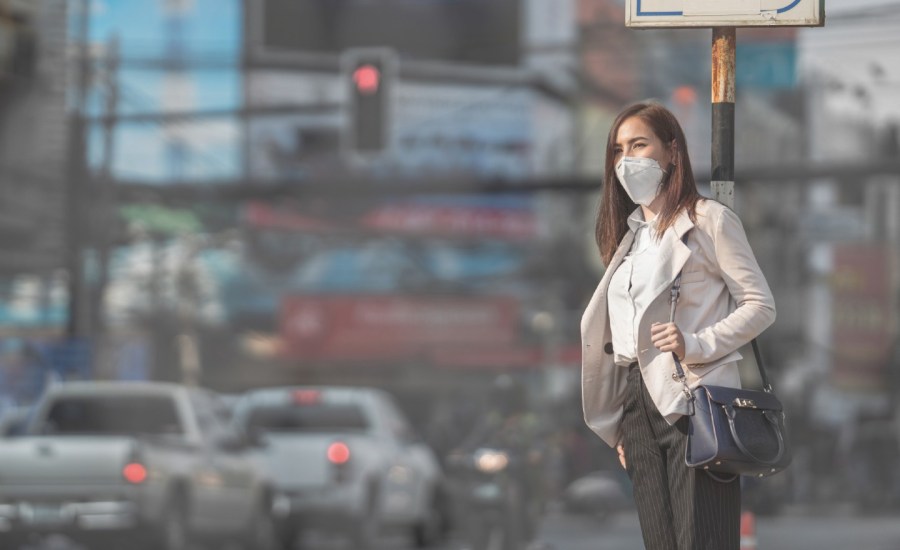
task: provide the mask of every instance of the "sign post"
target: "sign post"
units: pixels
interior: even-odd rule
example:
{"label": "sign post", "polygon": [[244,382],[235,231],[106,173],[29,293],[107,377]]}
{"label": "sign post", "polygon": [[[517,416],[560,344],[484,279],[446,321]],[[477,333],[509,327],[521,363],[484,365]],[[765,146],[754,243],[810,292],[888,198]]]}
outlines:
{"label": "sign post", "polygon": [[712,27],[712,87],[711,91],[712,113],[711,188],[715,199],[733,208],[734,204],[734,144],[736,27],[812,26],[824,26],[824,0],[626,0],[626,26],[634,28],[687,28]]}
{"label": "sign post", "polygon": [[726,205],[730,208],[734,208],[734,131],[735,109],[735,61],[736,27],[714,27],[712,49],[712,88],[711,92],[712,112],[711,180],[710,184],[714,199]]}

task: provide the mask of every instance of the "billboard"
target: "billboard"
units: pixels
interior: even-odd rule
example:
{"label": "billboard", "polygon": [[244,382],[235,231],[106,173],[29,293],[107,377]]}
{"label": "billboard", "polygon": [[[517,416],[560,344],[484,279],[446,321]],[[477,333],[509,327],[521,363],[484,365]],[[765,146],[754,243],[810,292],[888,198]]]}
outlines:
{"label": "billboard", "polygon": [[497,85],[439,85],[409,82],[402,82],[397,88],[394,109],[396,116],[393,122],[394,147],[397,152],[391,159],[393,165],[412,174],[431,173],[467,173],[487,176],[524,177],[536,171],[541,153],[536,147],[537,133],[533,118],[541,100],[535,92],[522,88]]}
{"label": "billboard", "polygon": [[375,47],[390,47],[406,57],[422,59],[493,65],[518,65],[522,21],[520,0],[443,0],[437,1],[381,0],[265,0],[257,3],[249,3],[248,24],[250,55],[251,59],[273,53],[335,54],[350,48]]}
{"label": "billboard", "polygon": [[[372,164],[398,178],[421,178],[422,174],[520,178],[535,174],[545,174],[564,165],[553,152],[567,149],[562,146],[571,135],[572,114],[551,107],[552,102],[533,90],[496,84],[455,84],[397,81],[391,99],[388,150]],[[339,75],[303,71],[294,73],[264,70],[253,71],[247,80],[247,100],[251,106],[303,105],[302,113],[253,116],[247,123],[246,161],[249,173],[256,182],[333,176],[341,167],[340,143],[347,113],[345,80]],[[336,103],[325,103],[322,98],[339,98]]]}
{"label": "billboard", "polygon": [[834,267],[830,283],[832,295],[832,337],[834,358],[832,376],[833,385],[844,389],[867,391],[882,391],[886,383],[886,372],[890,362],[893,348],[893,326],[896,321],[892,307],[894,303],[890,274],[891,259],[895,251],[885,246],[856,244],[834,245],[833,254]]}

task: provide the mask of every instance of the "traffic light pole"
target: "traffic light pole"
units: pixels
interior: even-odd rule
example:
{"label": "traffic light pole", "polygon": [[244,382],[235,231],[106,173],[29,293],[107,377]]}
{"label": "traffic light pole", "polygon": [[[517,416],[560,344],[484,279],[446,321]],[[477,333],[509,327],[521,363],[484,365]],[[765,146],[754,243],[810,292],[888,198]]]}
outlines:
{"label": "traffic light pole", "polygon": [[734,146],[735,124],[735,61],[736,27],[714,27],[712,43],[712,139],[711,162],[711,188],[713,198],[729,207],[734,209]]}

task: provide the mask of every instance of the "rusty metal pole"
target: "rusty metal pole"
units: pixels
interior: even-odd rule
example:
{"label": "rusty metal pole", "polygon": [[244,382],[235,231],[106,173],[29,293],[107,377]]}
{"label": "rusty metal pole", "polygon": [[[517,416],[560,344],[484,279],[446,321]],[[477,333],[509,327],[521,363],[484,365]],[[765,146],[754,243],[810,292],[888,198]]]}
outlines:
{"label": "rusty metal pole", "polygon": [[712,45],[712,117],[711,190],[715,199],[731,208],[734,208],[734,140],[735,118],[735,61],[736,27],[714,27]]}

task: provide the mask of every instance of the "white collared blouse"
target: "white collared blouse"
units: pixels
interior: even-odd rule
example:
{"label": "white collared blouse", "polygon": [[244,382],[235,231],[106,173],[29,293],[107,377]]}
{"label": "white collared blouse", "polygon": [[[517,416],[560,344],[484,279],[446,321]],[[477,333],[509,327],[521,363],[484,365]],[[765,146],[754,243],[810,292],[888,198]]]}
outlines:
{"label": "white collared blouse", "polygon": [[636,236],[630,250],[612,276],[609,288],[608,303],[614,360],[617,365],[626,366],[637,361],[637,338],[638,324],[644,311],[656,297],[650,284],[651,277],[658,265],[660,252],[660,242],[655,233],[657,217],[646,223],[641,207],[637,208],[628,219],[628,224]]}

